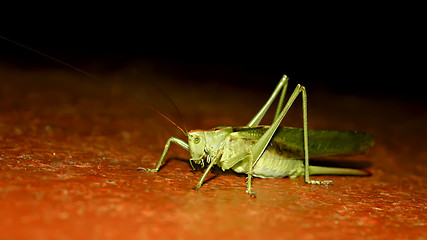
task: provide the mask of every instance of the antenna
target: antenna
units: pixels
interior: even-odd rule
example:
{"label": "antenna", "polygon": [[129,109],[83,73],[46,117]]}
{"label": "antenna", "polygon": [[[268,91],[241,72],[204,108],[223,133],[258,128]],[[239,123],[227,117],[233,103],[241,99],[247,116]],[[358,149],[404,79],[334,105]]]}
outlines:
{"label": "antenna", "polygon": [[[111,87],[111,83],[107,82],[100,78],[80,68],[74,66],[61,60],[46,54],[42,52],[32,48],[28,46],[15,41],[1,35],[0,34],[0,38],[13,44],[28,50],[42,56],[47,58],[53,61],[70,68],[78,72],[104,84]],[[186,136],[188,136],[187,131],[187,129],[184,124],[185,131],[173,121],[163,113],[156,109],[145,101],[142,98],[138,97],[139,100],[150,109],[168,121],[176,127]],[[159,90],[171,103],[177,112],[178,112],[178,116],[182,119],[182,117],[176,106],[170,98],[163,92]]]}

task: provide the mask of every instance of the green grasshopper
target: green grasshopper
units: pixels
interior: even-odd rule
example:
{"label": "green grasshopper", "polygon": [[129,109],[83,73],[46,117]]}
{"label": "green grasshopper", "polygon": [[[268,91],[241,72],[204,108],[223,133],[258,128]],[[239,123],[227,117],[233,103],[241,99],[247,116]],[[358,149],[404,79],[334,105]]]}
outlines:
{"label": "green grasshopper", "polygon": [[[180,139],[173,137],[169,138],[159,161],[154,169],[138,168],[138,170],[153,172],[158,172],[169,148],[171,142],[177,144],[191,153],[190,164],[193,168],[193,162],[204,167],[205,162],[209,164],[194,189],[200,189],[209,171],[215,164],[224,170],[231,169],[238,173],[247,173],[247,193],[255,197],[252,187],[252,177],[269,178],[276,178],[305,176],[305,182],[309,184],[328,185],[333,181],[318,181],[310,180],[310,175],[331,174],[364,176],[368,174],[364,171],[355,169],[336,168],[315,166],[309,166],[309,154],[314,157],[356,153],[365,151],[374,145],[374,140],[372,136],[366,133],[349,131],[307,130],[307,100],[305,88],[301,84],[297,86],[284,107],[282,108],[288,84],[288,78],[285,74],[266,103],[247,125],[239,127],[222,126],[208,130],[194,130],[187,133],[166,116],[149,105],[145,103],[148,107],[179,128],[188,138],[188,143]],[[302,93],[303,107],[303,129],[279,126],[293,103],[300,93]],[[73,69],[89,77],[105,84],[103,80],[81,69],[22,44],[0,35],[0,38]],[[258,125],[281,90],[281,94],[272,126],[264,126]]]}
{"label": "green grasshopper", "polygon": [[[222,126],[207,130],[193,130],[186,134],[188,138],[188,143],[180,139],[172,137],[167,141],[159,161],[154,169],[139,167],[138,170],[153,172],[158,172],[172,142],[191,152],[191,156],[189,160],[191,167],[193,162],[204,167],[205,162],[209,164],[194,189],[200,189],[208,173],[215,164],[224,171],[231,169],[236,172],[247,174],[247,187],[246,191],[252,198],[256,196],[252,189],[252,177],[269,178],[275,178],[304,176],[307,184],[328,185],[333,181],[316,181],[310,179],[310,175],[325,175],[323,174],[366,176],[367,172],[356,169],[315,166],[309,166],[309,155],[315,157],[357,153],[365,151],[374,145],[374,140],[372,136],[366,133],[351,131],[307,130],[307,96],[305,88],[298,84],[282,110],[282,108],[288,84],[288,77],[284,75],[265,104],[248,124],[238,127]],[[300,93],[302,94],[303,112],[303,129],[279,126],[293,103]],[[271,105],[281,91],[281,93],[273,123],[269,126],[258,125]]]}

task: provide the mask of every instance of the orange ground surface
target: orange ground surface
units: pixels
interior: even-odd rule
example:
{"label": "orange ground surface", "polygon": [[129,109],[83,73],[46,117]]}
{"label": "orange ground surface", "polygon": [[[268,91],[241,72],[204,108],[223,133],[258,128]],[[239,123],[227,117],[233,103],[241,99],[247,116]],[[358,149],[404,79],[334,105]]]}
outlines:
{"label": "orange ground surface", "polygon": [[[215,170],[208,176],[208,180],[199,191],[191,190],[201,176],[201,170],[193,171],[187,161],[189,153],[175,146],[171,147],[167,162],[158,174],[136,171],[137,167],[154,167],[168,138],[172,136],[185,138],[178,130],[130,95],[142,96],[173,117],[175,112],[157,91],[137,92],[144,88],[135,82],[127,82],[125,87],[120,81],[121,73],[111,75],[105,81],[114,83],[108,88],[87,80],[83,76],[65,71],[44,69],[27,71],[2,65],[0,73],[0,239],[292,239],[427,239],[427,199],[426,178],[427,112],[424,106],[387,99],[337,95],[322,91],[309,91],[309,127],[315,129],[351,129],[369,132],[375,136],[376,144],[367,155],[347,159],[347,163],[363,165],[373,174],[369,177],[321,176],[312,178],[334,180],[333,186],[314,186],[305,184],[303,178],[291,179],[254,179],[254,188],[258,198],[250,198],[245,192],[245,176]],[[244,125],[268,97],[269,92],[231,85],[224,88],[213,83],[198,84],[167,76],[147,75],[144,79],[158,84],[176,102],[189,128],[209,128],[221,125]],[[289,113],[285,125],[300,126],[299,107]],[[291,87],[297,83],[291,81]]]}

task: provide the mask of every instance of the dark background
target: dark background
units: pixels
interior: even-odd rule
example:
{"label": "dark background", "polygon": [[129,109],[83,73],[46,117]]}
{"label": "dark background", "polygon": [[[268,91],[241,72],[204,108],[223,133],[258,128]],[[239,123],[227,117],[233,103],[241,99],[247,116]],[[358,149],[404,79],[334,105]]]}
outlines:
{"label": "dark background", "polygon": [[[426,101],[419,72],[423,56],[421,52],[421,32],[419,27],[419,16],[410,9],[399,9],[398,5],[391,9],[382,7],[362,6],[351,8],[341,6],[335,10],[321,11],[300,9],[299,13],[295,13],[289,9],[270,9],[249,12],[239,9],[211,11],[189,11],[185,12],[170,10],[151,13],[149,9],[141,9],[142,12],[129,18],[118,15],[96,16],[83,17],[76,13],[72,18],[54,16],[45,22],[39,22],[37,16],[16,27],[16,23],[9,28],[3,28],[1,35],[26,45],[95,74],[118,70],[136,62],[150,62],[156,66],[156,71],[184,77],[196,81],[216,81],[228,84],[246,84],[250,86],[272,88],[267,82],[276,82],[284,74],[290,75],[293,84],[300,83],[313,89],[325,89],[335,93],[363,95],[395,98],[403,100]],[[0,60],[34,68],[41,67],[63,67],[43,57],[1,39],[0,46]]]}

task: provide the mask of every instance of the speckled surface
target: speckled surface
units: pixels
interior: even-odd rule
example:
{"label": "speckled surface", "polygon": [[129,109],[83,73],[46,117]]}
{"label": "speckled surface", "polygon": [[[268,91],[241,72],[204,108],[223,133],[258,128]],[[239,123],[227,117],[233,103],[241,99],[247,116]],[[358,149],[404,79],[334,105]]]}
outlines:
{"label": "speckled surface", "polygon": [[[347,161],[366,165],[372,177],[320,176],[312,178],[333,180],[335,184],[327,187],[306,185],[303,179],[255,179],[253,186],[258,198],[250,198],[245,192],[245,176],[215,170],[208,175],[208,180],[199,191],[192,190],[201,175],[200,169],[193,171],[188,163],[189,154],[175,146],[171,147],[166,164],[158,174],[136,171],[137,167],[154,167],[169,136],[184,137],[178,130],[133,98],[120,93],[121,85],[117,84],[112,90],[86,80],[84,76],[58,70],[27,71],[1,65],[0,73],[0,239],[220,239],[405,239],[427,239],[427,190],[425,184],[427,173],[426,131],[427,112],[425,107],[386,99],[363,98],[356,96],[341,96],[308,89],[309,101],[309,128],[352,129],[369,132],[375,136],[376,144],[367,155],[352,158]],[[217,94],[219,87],[213,83],[192,84],[169,77],[151,75],[146,77],[164,88],[176,102],[189,128],[209,128],[226,124],[244,125],[267,98],[269,93],[251,89],[231,87],[221,90],[221,98]],[[143,96],[153,102],[160,99],[156,106],[170,115],[174,114],[167,102],[152,92]],[[300,125],[299,111],[295,109],[284,124]],[[130,83],[129,89],[138,89],[138,84]],[[115,82],[113,77],[105,81]],[[202,87],[208,90],[196,91]]]}

